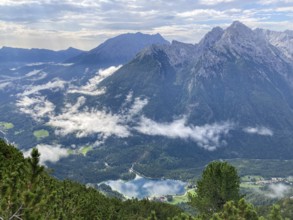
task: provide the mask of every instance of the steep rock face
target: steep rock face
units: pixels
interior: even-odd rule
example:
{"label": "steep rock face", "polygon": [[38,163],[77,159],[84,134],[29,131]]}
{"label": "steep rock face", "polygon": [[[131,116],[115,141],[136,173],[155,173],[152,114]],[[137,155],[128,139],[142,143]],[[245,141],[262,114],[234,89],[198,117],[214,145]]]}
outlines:
{"label": "steep rock face", "polygon": [[164,39],[160,34],[153,35],[143,34],[139,32],[134,34],[129,33],[127,34],[123,34],[105,41],[105,42],[93,49],[72,59],[67,61],[82,65],[101,65],[106,66],[110,64],[113,65],[117,65],[126,63],[135,57],[138,52],[144,48],[153,44],[169,44],[169,42]]}
{"label": "steep rock face", "polygon": [[259,29],[254,30],[256,34],[257,34],[264,38],[268,41],[273,45],[283,52],[285,56],[286,56],[290,59],[293,59],[293,31],[291,30],[287,30],[283,32],[271,31],[272,30]]}
{"label": "steep rock face", "polygon": [[[234,22],[231,26],[227,28],[219,40],[210,48],[204,51],[194,67],[196,69],[193,80],[198,83],[193,84],[189,82],[189,88],[193,85],[193,90],[189,92],[192,99],[200,96],[206,94],[202,101],[210,106],[210,110],[207,109],[203,112],[211,112],[214,118],[231,119],[236,119],[244,122],[249,118],[256,122],[261,119],[263,115],[256,115],[257,111],[261,112],[270,109],[279,113],[280,117],[286,110],[288,117],[291,113],[292,101],[292,65],[283,58],[278,50],[263,38],[260,37],[247,27],[239,22]],[[282,110],[278,109],[278,105],[275,105],[276,102],[282,102]],[[265,123],[265,118],[261,121]]]}
{"label": "steep rock face", "polygon": [[[282,52],[265,38],[255,32],[240,22],[235,22],[225,30],[216,28],[206,35],[198,45],[193,45],[175,42],[170,45],[150,47],[139,54],[135,59],[102,82],[102,86],[107,88],[107,93],[102,102],[106,105],[115,102],[110,97],[116,97],[122,94],[126,95],[131,90],[136,97],[142,96],[147,97],[149,101],[142,111],[145,116],[161,122],[171,122],[175,119],[184,116],[187,124],[192,126],[209,124],[226,121],[234,122],[235,134],[223,150],[228,154],[233,149],[237,155],[252,155],[248,152],[258,147],[256,155],[260,152],[259,149],[268,149],[267,156],[273,156],[277,146],[282,148],[276,155],[292,155],[289,145],[283,145],[283,142],[292,143],[292,138],[283,134],[288,134],[293,126],[293,93],[292,84],[293,70],[292,65]],[[247,135],[245,128],[255,128],[261,126],[273,132],[266,135]],[[285,140],[279,141],[286,136]]]}

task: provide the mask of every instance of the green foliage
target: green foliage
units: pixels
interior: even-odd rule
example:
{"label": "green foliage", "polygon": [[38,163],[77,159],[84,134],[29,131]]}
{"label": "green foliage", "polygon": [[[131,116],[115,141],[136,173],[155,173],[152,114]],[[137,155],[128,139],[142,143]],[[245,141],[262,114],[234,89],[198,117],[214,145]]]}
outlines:
{"label": "green foliage", "polygon": [[213,215],[212,220],[219,220],[223,219],[228,220],[235,220],[233,219],[242,220],[247,220],[245,219],[254,220],[258,220],[259,218],[257,213],[255,209],[251,204],[247,203],[246,203],[244,199],[242,199],[237,203],[233,201],[230,201],[225,204],[222,211]]}
{"label": "green foliage", "polygon": [[229,220],[259,220],[260,218],[257,213],[255,209],[252,205],[248,203],[247,203],[243,198],[238,201],[239,202],[229,201],[226,203],[221,211],[217,213],[215,213],[211,219],[214,220],[224,220],[222,219]]}
{"label": "green foliage", "polygon": [[269,215],[269,219],[272,220],[283,220],[283,219],[282,215],[281,217],[280,206],[276,205],[274,205],[271,210],[271,211]]}
{"label": "green foliage", "polygon": [[147,200],[137,201],[139,200],[128,200],[124,202],[118,199],[112,198],[107,198],[95,189],[68,180],[60,181],[50,177],[44,167],[39,165],[40,154],[37,149],[32,149],[31,158],[24,159],[22,153],[12,146],[5,143],[4,141],[0,140],[0,219],[26,219],[31,220],[54,219],[122,219],[132,220],[141,218],[143,219],[148,217],[153,210],[160,219],[166,219],[170,217],[178,215],[182,211],[177,207],[166,204],[151,202]]}
{"label": "green foliage", "polygon": [[226,202],[232,200],[237,202],[240,198],[239,190],[240,184],[240,179],[235,168],[226,162],[213,161],[215,162],[210,163],[203,172],[202,177],[197,183],[196,195],[190,196],[191,204],[197,208],[201,214],[209,216],[218,211],[221,210]]}
{"label": "green foliage", "polygon": [[[202,177],[198,182],[197,194],[191,194],[191,204],[195,205],[201,213],[201,216],[191,216],[185,213],[178,207],[162,203],[152,202],[148,200],[129,200],[123,201],[116,198],[110,198],[106,197],[95,189],[67,180],[61,181],[51,177],[47,172],[45,168],[39,165],[40,155],[37,149],[33,149],[31,153],[31,158],[25,159],[20,151],[0,139],[0,219],[4,220],[9,219],[37,220],[48,219],[113,219],[121,220],[154,219],[183,220],[204,220],[208,219],[219,220],[225,219],[226,220],[260,220],[265,218],[259,216],[255,208],[243,199],[239,199],[239,178],[234,167],[226,163],[218,162],[214,162],[208,165],[204,171]],[[292,218],[292,211],[293,204],[292,199],[285,199],[265,212],[268,220],[279,220]]]}

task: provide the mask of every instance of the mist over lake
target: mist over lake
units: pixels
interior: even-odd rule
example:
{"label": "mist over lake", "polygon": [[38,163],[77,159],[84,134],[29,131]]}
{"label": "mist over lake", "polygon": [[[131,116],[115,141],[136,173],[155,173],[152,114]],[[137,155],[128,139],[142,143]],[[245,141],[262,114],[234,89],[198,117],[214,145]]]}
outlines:
{"label": "mist over lake", "polygon": [[109,185],[112,189],[113,190],[117,191],[122,194],[129,198],[136,198],[140,199],[148,197],[156,196],[171,195],[180,195],[185,193],[185,189],[186,183],[178,180],[164,179],[149,179],[138,176],[134,179],[129,181],[117,180],[112,180],[104,182],[105,184]]}

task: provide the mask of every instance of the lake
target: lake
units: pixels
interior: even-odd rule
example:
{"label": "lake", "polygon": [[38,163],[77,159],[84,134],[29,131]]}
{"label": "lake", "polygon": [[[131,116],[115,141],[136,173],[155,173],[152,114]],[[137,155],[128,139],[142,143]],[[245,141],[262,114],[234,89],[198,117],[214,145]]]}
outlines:
{"label": "lake", "polygon": [[155,197],[166,195],[181,195],[185,193],[185,187],[187,183],[177,180],[165,179],[151,179],[142,177],[137,175],[135,179],[129,181],[117,180],[114,181],[112,180],[104,182],[106,184],[110,186],[113,190],[117,191],[122,194],[128,198],[136,198],[140,199],[148,197],[157,196]]}

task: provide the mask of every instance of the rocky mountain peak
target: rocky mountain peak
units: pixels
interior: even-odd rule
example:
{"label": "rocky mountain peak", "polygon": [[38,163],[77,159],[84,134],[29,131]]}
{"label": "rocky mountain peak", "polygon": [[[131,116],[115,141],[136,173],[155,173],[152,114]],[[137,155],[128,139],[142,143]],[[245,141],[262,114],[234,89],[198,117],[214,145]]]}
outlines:
{"label": "rocky mountain peak", "polygon": [[255,40],[254,34],[252,30],[250,28],[238,21],[234,21],[225,31],[223,35],[223,38],[227,38],[227,41],[228,39],[230,43],[234,43],[237,42],[245,40],[243,41]]}
{"label": "rocky mountain peak", "polygon": [[204,38],[199,42],[198,46],[198,50],[200,53],[205,50],[211,48],[222,36],[224,32],[224,30],[223,29],[219,27],[216,27],[214,28],[204,36]]}

